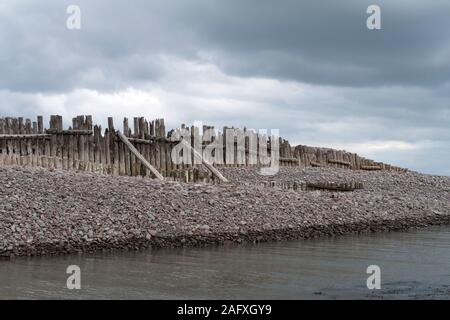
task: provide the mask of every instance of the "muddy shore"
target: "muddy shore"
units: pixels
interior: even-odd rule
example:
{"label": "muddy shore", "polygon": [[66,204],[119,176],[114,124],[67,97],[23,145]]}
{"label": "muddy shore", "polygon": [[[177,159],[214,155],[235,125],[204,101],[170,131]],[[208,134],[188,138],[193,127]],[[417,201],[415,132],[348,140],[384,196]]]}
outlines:
{"label": "muddy shore", "polygon": [[[355,171],[332,168],[282,168],[280,173],[273,177],[260,176],[254,168],[227,168],[221,171],[232,181],[228,184],[214,185],[156,181],[147,178],[115,177],[95,174],[54,171],[36,168],[0,167],[0,256],[43,255],[112,250],[136,250],[149,247],[196,246],[250,242],[274,241],[392,230],[400,230],[442,224],[450,224],[450,177],[431,176],[412,172],[399,173],[376,171]],[[358,181],[364,184],[364,189],[348,192],[287,190],[262,186],[262,181],[295,182],[343,182]]]}

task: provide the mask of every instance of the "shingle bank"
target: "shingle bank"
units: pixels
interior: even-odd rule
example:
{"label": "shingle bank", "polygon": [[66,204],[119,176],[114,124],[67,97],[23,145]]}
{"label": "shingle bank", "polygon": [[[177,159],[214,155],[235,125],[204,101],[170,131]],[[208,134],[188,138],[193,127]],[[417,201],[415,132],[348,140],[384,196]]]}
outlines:
{"label": "shingle bank", "polygon": [[[82,173],[13,166],[0,167],[0,256],[38,255],[122,249],[132,250],[149,247],[195,246],[249,242],[273,241],[378,231],[399,230],[430,225],[450,223],[450,178],[420,174],[413,172],[361,171],[335,168],[305,168],[287,167],[274,177],[259,176],[255,168],[224,168],[223,172],[231,179],[231,183],[215,185],[157,181],[152,179],[135,177],[115,177],[90,173]],[[332,182],[358,181],[364,184],[364,189],[347,192],[285,190],[277,188],[268,188],[261,185],[263,181]]]}

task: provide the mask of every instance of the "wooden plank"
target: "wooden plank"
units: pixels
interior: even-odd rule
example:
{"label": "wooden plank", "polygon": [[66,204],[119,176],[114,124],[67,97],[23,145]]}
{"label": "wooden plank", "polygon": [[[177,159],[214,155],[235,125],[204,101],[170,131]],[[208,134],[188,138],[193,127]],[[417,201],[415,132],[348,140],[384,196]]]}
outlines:
{"label": "wooden plank", "polygon": [[[106,147],[107,143],[109,143],[106,138],[106,134],[102,136],[101,128],[100,126],[100,135],[99,139],[100,145],[100,154],[101,166],[101,170],[103,174],[107,174],[107,165],[108,167],[106,152]],[[105,129],[105,134],[106,132],[106,130]]]}
{"label": "wooden plank", "polygon": [[[153,165],[155,166],[156,165],[155,154],[155,144],[150,144],[149,147],[149,162]],[[151,130],[150,128],[150,132],[151,134]]]}
{"label": "wooden plank", "polygon": [[128,137],[129,141],[132,142],[138,143],[141,144],[152,144],[154,143],[154,139],[144,139]]}
{"label": "wooden plank", "polygon": [[102,149],[101,147],[102,156],[101,154],[102,159],[103,169],[103,173],[108,174],[109,172],[110,157],[109,150],[109,137],[108,128],[107,130],[106,128],[105,133],[101,138],[101,143]]}
{"label": "wooden plank", "polygon": [[[27,146],[26,141],[26,139],[19,139],[18,142],[19,154],[21,157],[27,155],[27,151],[26,146]],[[21,134],[25,133],[25,126],[23,122],[23,118],[21,117],[19,117],[18,128],[19,133]],[[23,164],[22,162],[21,164]]]}
{"label": "wooden plank", "polygon": [[[143,144],[145,145],[141,145],[141,153],[148,162],[150,163],[149,159],[148,152],[149,145]],[[149,170],[145,167],[146,166],[141,165],[141,174],[144,176],[149,176],[150,174]]]}
{"label": "wooden plank", "polygon": [[129,152],[125,145],[124,144],[120,139],[115,142],[116,144],[117,142],[117,148],[118,156],[117,154],[119,175],[131,175],[131,171],[129,171],[130,166],[129,165]]}
{"label": "wooden plank", "polygon": [[119,141],[115,141],[114,136],[115,138],[115,131],[109,132],[110,136],[111,134],[112,139],[109,140],[113,142],[112,147],[113,145],[113,147],[111,151],[113,156],[113,175],[120,175],[120,165],[119,152],[119,148],[121,144]]}
{"label": "wooden plank", "polygon": [[133,118],[134,132],[134,138],[139,138],[139,118],[135,117]]}
{"label": "wooden plank", "polygon": [[362,165],[361,168],[361,170],[373,171],[378,170],[382,170],[382,167],[377,165]]}
{"label": "wooden plank", "polygon": [[[79,161],[80,157],[79,156],[80,136],[72,136],[73,140],[73,168],[76,170],[78,170]],[[73,119],[73,128],[78,128],[79,124],[78,123],[78,118],[76,117],[74,118]]]}
{"label": "wooden plank", "polygon": [[161,156],[160,163],[160,172],[164,175],[166,175],[166,169],[167,171],[166,164],[166,153],[165,144],[167,143],[162,142],[158,145],[160,145],[160,158]]}
{"label": "wooden plank", "polygon": [[68,139],[69,143],[68,152],[68,170],[73,170],[74,166],[74,140],[77,138],[73,136],[69,136]]}
{"label": "wooden plank", "polygon": [[12,122],[12,118],[8,117],[6,117],[5,120],[5,133],[8,134],[13,134],[14,132],[13,133]]}
{"label": "wooden plank", "polygon": [[114,142],[113,140],[115,136],[114,135],[115,130],[114,129],[114,122],[112,117],[108,117],[108,128],[105,132],[106,146],[105,145],[106,158],[108,169],[108,173],[114,175],[113,163],[114,157]]}
{"label": "wooden plank", "polygon": [[4,134],[5,120],[2,118],[0,118],[0,134]]}
{"label": "wooden plank", "polygon": [[172,156],[171,158],[172,145],[167,143],[165,144],[166,152],[166,159],[167,163],[166,168],[166,174],[167,176],[171,176],[172,170],[174,169],[173,167]]}
{"label": "wooden plank", "polygon": [[59,135],[60,136],[60,140],[62,144],[62,150],[61,154],[62,160],[62,166],[63,170],[69,170],[69,136]]}
{"label": "wooden plank", "polygon": [[[6,142],[3,138],[1,141],[0,139],[0,155],[2,158],[3,159],[1,164],[4,164],[5,159],[7,152]],[[5,129],[0,126],[0,133]],[[0,122],[3,122],[2,119],[0,119]]]}
{"label": "wooden plank", "polygon": [[47,129],[46,128],[45,133],[49,134],[53,134],[72,135],[92,135],[93,131],[91,130],[73,130],[75,129],[69,130],[51,129]]}
{"label": "wooden plank", "polygon": [[[31,139],[32,143],[31,147],[32,149],[32,158],[33,166],[40,166],[41,164],[39,160],[39,155],[42,154],[43,151],[41,150],[41,146],[44,144],[40,141],[42,140],[38,138],[39,139]],[[37,132],[37,124],[35,121],[36,125],[36,128],[33,128],[33,131]]]}
{"label": "wooden plank", "polygon": [[336,164],[342,166],[340,167],[345,166],[347,167],[351,165],[352,164],[348,161],[337,159],[328,159],[328,163]]}
{"label": "wooden plank", "polygon": [[0,139],[15,139],[20,138],[18,139],[25,138],[49,138],[52,136],[49,134],[0,134]]}
{"label": "wooden plank", "polygon": [[128,160],[129,165],[127,168],[127,175],[134,176],[135,176],[136,168],[136,156],[128,150],[126,146],[124,146],[126,155],[128,157],[129,161]]}
{"label": "wooden plank", "polygon": [[100,164],[101,162],[101,150],[100,143],[101,127],[97,125],[95,125],[94,128],[94,161],[95,163]]}
{"label": "wooden plank", "polygon": [[86,130],[88,130],[92,131],[93,127],[92,129],[92,117],[91,115],[87,115],[85,116],[86,122]]}
{"label": "wooden plank", "polygon": [[58,132],[61,132],[63,128],[63,120],[62,116],[57,115],[59,116],[56,116],[56,127],[58,131],[57,138],[57,161],[57,169],[64,169],[63,165],[63,161],[64,157],[67,157],[67,149],[68,143],[66,143],[63,135]]}
{"label": "wooden plank", "polygon": [[140,117],[139,120],[139,124],[138,122],[139,128],[139,134],[138,138],[143,139],[145,139],[146,130],[145,127],[145,121],[144,117]]}
{"label": "wooden plank", "polygon": [[129,129],[128,118],[125,117],[123,121],[123,131],[124,135],[128,137],[129,135]]}
{"label": "wooden plank", "polygon": [[[161,161],[160,150],[160,143],[157,139],[156,141],[155,146],[155,165],[158,170],[161,166],[160,159]],[[159,119],[156,119],[155,122],[155,133],[157,137],[159,133]]]}
{"label": "wooden plank", "polygon": [[[86,154],[85,145],[85,140],[87,137],[83,135],[82,136],[78,136],[78,155],[79,165],[81,166],[82,162],[83,164],[85,160],[85,152]],[[80,169],[81,171],[81,167],[76,169]],[[81,125],[80,121],[79,124],[80,125]]]}
{"label": "wooden plank", "polygon": [[93,171],[94,157],[94,136],[92,135],[90,136],[88,136],[88,144],[89,156],[88,161],[89,165],[88,169],[89,171]]}
{"label": "wooden plank", "polygon": [[[21,146],[21,142],[20,144],[21,139],[16,139],[13,141],[14,147],[14,159],[13,164],[20,165]],[[15,133],[20,133],[19,126],[19,120],[16,118],[14,118],[13,121],[13,129]]]}
{"label": "wooden plank", "polygon": [[130,151],[125,144],[122,144],[122,148],[125,156],[125,175],[130,176],[134,175],[133,174],[133,167],[132,162],[134,159],[134,155],[130,154]]}
{"label": "wooden plank", "polygon": [[119,137],[128,148],[142,163],[145,166],[155,175],[157,179],[162,180],[164,180],[164,177],[157,171],[155,167],[154,167],[141,155],[127,138],[126,136],[119,131],[117,133]]}

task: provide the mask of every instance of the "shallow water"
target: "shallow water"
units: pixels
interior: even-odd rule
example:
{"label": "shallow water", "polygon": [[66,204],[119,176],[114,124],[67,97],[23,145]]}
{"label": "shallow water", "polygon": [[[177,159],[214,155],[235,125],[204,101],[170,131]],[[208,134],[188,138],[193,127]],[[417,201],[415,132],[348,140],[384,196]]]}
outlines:
{"label": "shallow water", "polygon": [[[12,260],[0,260],[0,299],[41,298],[159,299],[340,299],[344,298],[401,299],[421,298],[450,299],[450,225],[403,232],[380,233],[364,235],[352,235],[332,238],[222,247],[149,250],[145,251],[51,257],[19,258]],[[381,290],[369,290],[366,286],[366,267],[374,264],[381,268]],[[68,265],[78,265],[81,269],[81,290],[66,289],[66,269]]]}

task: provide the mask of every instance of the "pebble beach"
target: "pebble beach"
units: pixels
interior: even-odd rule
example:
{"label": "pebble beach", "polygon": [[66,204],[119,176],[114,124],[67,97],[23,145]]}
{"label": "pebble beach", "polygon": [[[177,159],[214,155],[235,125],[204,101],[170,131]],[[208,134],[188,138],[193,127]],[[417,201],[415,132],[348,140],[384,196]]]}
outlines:
{"label": "pebble beach", "polygon": [[[226,184],[184,183],[136,177],[115,177],[91,173],[62,171],[14,166],[0,167],[0,256],[7,257],[64,254],[68,253],[190,246],[225,245],[336,236],[346,234],[409,229],[450,223],[450,177],[426,175],[415,172],[358,171],[335,168],[311,168],[283,167],[276,176],[260,176],[256,167],[224,168],[220,170],[231,182]],[[263,182],[333,182],[337,183],[357,181],[363,184],[363,189],[347,192],[288,190],[276,187],[266,187]]]}

